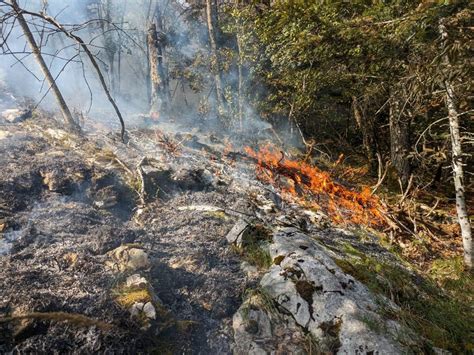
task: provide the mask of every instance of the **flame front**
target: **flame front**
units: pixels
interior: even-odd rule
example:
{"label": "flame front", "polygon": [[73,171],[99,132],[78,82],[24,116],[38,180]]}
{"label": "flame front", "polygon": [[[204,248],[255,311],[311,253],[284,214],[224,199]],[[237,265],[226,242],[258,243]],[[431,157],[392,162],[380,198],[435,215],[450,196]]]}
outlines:
{"label": "flame front", "polygon": [[[266,145],[257,152],[248,146],[243,149],[246,153],[257,161],[256,170],[258,179],[281,189],[284,196],[291,197],[308,208],[326,209],[329,216],[336,224],[362,224],[370,226],[379,226],[384,224],[385,220],[382,213],[383,207],[378,198],[371,193],[369,188],[365,188],[360,192],[355,191],[333,181],[328,173],[323,171],[318,168],[307,163],[284,158],[284,154],[270,145]],[[281,177],[286,178],[283,183]]]}

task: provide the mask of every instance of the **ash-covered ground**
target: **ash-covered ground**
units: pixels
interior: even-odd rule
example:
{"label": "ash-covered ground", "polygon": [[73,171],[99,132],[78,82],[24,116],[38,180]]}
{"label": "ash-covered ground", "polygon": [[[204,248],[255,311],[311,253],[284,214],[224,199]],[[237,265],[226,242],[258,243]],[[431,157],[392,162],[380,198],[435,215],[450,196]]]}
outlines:
{"label": "ash-covered ground", "polygon": [[368,255],[390,258],[389,254],[372,238],[361,239],[350,233],[333,228],[324,214],[307,211],[301,206],[285,202],[274,188],[262,184],[255,178],[253,162],[234,149],[228,137],[178,127],[173,134],[159,126],[130,130],[125,144],[115,135],[96,129],[79,138],[62,130],[46,114],[34,113],[13,122],[4,121],[0,127],[0,320],[0,352],[89,353],[188,353],[192,354],[253,353],[311,353],[316,343],[321,351],[344,352],[360,349],[396,353],[402,349],[391,332],[386,338],[372,332],[359,319],[376,316],[377,303],[364,286],[340,271],[330,258],[339,255],[340,245],[349,243]]}
{"label": "ash-covered ground", "polygon": [[[238,255],[228,247],[225,235],[234,223],[226,214],[187,209],[188,205],[203,205],[247,211],[248,207],[238,192],[228,193],[228,185],[218,181],[214,171],[208,170],[204,163],[209,157],[197,150],[202,159],[192,162],[192,156],[172,159],[156,144],[152,155],[148,155],[142,147],[126,146],[104,136],[101,145],[92,139],[72,137],[43,118],[37,117],[21,124],[6,124],[1,127],[0,218],[2,233],[0,241],[0,311],[4,317],[28,316],[20,319],[1,323],[0,352],[17,351],[125,351],[158,349],[162,346],[173,352],[229,352],[232,335],[230,322],[241,301],[242,293],[249,283],[241,270]],[[156,324],[146,329],[140,321],[132,319],[129,312],[117,301],[117,292],[126,277],[137,273],[147,278],[156,300],[163,306],[163,312],[155,317]],[[107,266],[108,253],[122,245],[131,245],[147,254],[147,264],[119,272]],[[137,160],[143,155],[160,162],[160,166],[142,166],[147,200],[143,206],[134,185]],[[61,314],[54,318],[55,312],[86,316],[91,323],[85,326],[80,322],[61,320]],[[143,141],[149,143],[153,140],[143,134]],[[163,182],[163,186],[151,186],[158,181]],[[102,330],[101,323],[112,325]]]}

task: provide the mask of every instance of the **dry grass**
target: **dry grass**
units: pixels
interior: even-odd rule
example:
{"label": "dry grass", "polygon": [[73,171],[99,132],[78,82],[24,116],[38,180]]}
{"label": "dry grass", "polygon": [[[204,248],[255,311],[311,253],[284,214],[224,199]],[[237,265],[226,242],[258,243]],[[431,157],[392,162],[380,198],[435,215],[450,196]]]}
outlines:
{"label": "dry grass", "polygon": [[144,303],[152,301],[152,298],[150,292],[146,289],[137,289],[139,290],[135,290],[123,291],[116,299],[117,303],[122,307],[124,308],[128,308],[132,306],[134,304],[139,302],[143,302]]}
{"label": "dry grass", "polygon": [[[457,353],[466,353],[472,351],[474,342],[472,335],[472,296],[474,289],[474,281],[471,275],[455,265],[440,267],[444,271],[439,275],[432,269],[432,277],[410,272],[403,267],[371,258],[359,252],[348,250],[347,257],[335,261],[343,271],[350,274],[363,283],[375,294],[381,294],[390,299],[400,307],[398,311],[388,308],[384,310],[384,318],[393,319],[425,338],[414,352],[430,352],[434,346]],[[460,263],[455,260],[449,261],[445,260],[444,263]]]}

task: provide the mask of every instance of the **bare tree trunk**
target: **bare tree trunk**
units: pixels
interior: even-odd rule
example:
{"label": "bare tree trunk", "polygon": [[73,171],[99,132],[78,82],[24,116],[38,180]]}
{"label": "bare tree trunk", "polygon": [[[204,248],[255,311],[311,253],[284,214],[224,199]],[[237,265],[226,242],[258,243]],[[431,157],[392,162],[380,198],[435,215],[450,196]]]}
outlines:
{"label": "bare tree trunk", "polygon": [[17,18],[28,43],[48,83],[49,84],[59,106],[64,119],[69,128],[75,131],[79,131],[80,129],[76,122],[75,122],[69,109],[58,87],[41,54],[41,52],[34,38],[22,13],[22,11],[19,7],[16,0],[11,0],[12,6],[16,13]]}
{"label": "bare tree trunk", "polygon": [[[466,203],[464,182],[463,165],[463,157],[460,133],[459,124],[459,119],[453,86],[447,75],[444,80],[444,84],[446,91],[446,103],[448,110],[449,123],[452,149],[452,159],[453,175],[456,198],[456,209],[462,237],[464,250],[464,261],[467,268],[472,270],[473,255],[474,251],[472,247],[472,232]],[[446,52],[448,33],[443,20],[439,22],[439,30],[443,43],[443,63],[446,70],[450,73],[451,64],[448,56]]]}
{"label": "bare tree trunk", "polygon": [[122,51],[120,50],[118,51],[117,66],[117,90],[116,88],[117,94],[120,94],[121,88],[121,55]]}
{"label": "bare tree trunk", "polygon": [[[123,43],[121,30],[118,33],[118,41],[119,45],[118,52],[117,65],[118,63],[117,74],[117,94],[120,94],[121,90],[121,77],[122,57],[122,43]],[[126,11],[126,9],[127,1],[124,1],[123,8],[121,12],[120,24],[124,22],[124,15]]]}
{"label": "bare tree trunk", "polygon": [[207,21],[212,58],[211,69],[214,75],[215,86],[216,92],[216,96],[219,114],[225,114],[226,111],[225,106],[225,100],[220,69],[220,62],[218,50],[216,28],[217,22],[216,18],[217,14],[217,10],[214,5],[213,0],[206,0],[206,9]]}
{"label": "bare tree trunk", "polygon": [[369,171],[374,175],[377,171],[377,146],[375,137],[374,132],[373,121],[366,117],[364,107],[361,107],[359,102],[355,96],[353,96],[352,99],[353,112],[354,118],[359,129],[362,135],[364,150],[365,150],[369,165]]}
{"label": "bare tree trunk", "polygon": [[104,47],[107,59],[109,65],[107,69],[109,79],[110,83],[110,89],[113,95],[117,94],[116,93],[116,82],[115,59],[115,55],[117,51],[117,44],[113,37],[113,32],[111,32],[110,24],[112,21],[112,5],[110,0],[101,0],[99,10],[99,15],[101,19],[105,19],[105,21],[101,21],[100,24],[103,36],[105,40]]}
{"label": "bare tree trunk", "polygon": [[163,18],[163,12],[164,8],[159,9],[159,3],[158,3],[155,11],[157,19],[158,40],[157,44],[158,54],[158,68],[160,75],[162,79],[162,99],[165,106],[164,109],[168,114],[168,107],[170,102],[171,96],[169,85],[169,78],[167,70],[165,66],[165,50],[166,36],[164,31]]}
{"label": "bare tree trunk", "polygon": [[243,90],[244,92],[243,83],[243,62],[242,45],[242,41],[240,33],[238,33],[237,36],[238,61],[238,105],[239,127],[241,131],[243,128],[243,116],[244,96]]}
{"label": "bare tree trunk", "polygon": [[159,115],[162,109],[162,104],[163,104],[161,95],[163,82],[162,77],[160,74],[159,65],[159,59],[158,40],[156,26],[153,22],[148,29],[148,41],[147,39],[149,54],[149,63],[150,71],[151,91],[150,115],[153,116]]}
{"label": "bare tree trunk", "polygon": [[147,98],[147,102],[151,109],[152,98],[152,94],[151,89],[152,85],[151,78],[151,74],[150,59],[149,61],[150,56],[150,52],[148,44],[148,34],[146,37],[146,59],[147,57],[146,64],[146,71],[144,75],[145,79],[146,90]]}
{"label": "bare tree trunk", "polygon": [[399,175],[403,186],[407,186],[411,172],[411,166],[409,158],[410,148],[410,123],[408,118],[403,113],[403,109],[401,101],[400,93],[396,91],[392,91],[390,99],[390,110],[389,114],[390,136],[391,158],[392,163]]}
{"label": "bare tree trunk", "polygon": [[116,95],[116,83],[115,64],[115,54],[110,54],[108,55],[109,65],[110,87],[110,89],[114,96]]}
{"label": "bare tree trunk", "polygon": [[120,122],[121,128],[121,138],[123,142],[125,139],[125,126],[123,118],[119,109],[108,88],[104,77],[96,60],[94,56],[88,47],[82,39],[78,36],[68,31],[59,23],[53,18],[44,14],[37,13],[20,9],[17,4],[18,11],[36,17],[40,18],[56,27],[59,31],[63,33],[68,37],[76,42],[86,54],[95,70],[98,76],[99,80],[108,99],[110,103],[111,103]]}
{"label": "bare tree trunk", "polygon": [[151,80],[151,74],[150,59],[149,61],[150,55],[150,49],[148,43],[148,30],[152,21],[152,16],[151,12],[152,4],[152,0],[149,0],[147,13],[146,18],[147,19],[145,27],[147,31],[145,34],[145,36],[144,40],[146,44],[146,72],[145,81],[147,92],[147,101],[151,109],[152,100],[152,96],[151,89],[152,85]]}

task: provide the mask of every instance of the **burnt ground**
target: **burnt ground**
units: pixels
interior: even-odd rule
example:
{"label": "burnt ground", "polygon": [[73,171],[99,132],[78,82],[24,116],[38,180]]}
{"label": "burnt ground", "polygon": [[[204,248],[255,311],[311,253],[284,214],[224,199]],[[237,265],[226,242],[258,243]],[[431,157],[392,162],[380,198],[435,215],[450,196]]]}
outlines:
{"label": "burnt ground", "polygon": [[[85,353],[121,353],[218,354],[235,352],[233,317],[248,295],[259,288],[259,279],[273,260],[259,248],[252,250],[229,245],[226,236],[233,226],[249,222],[264,229],[256,229],[255,241],[269,237],[268,231],[280,227],[293,227],[311,236],[341,258],[348,243],[365,254],[385,259],[393,259],[390,253],[379,245],[376,237],[365,234],[361,237],[332,227],[324,211],[310,211],[295,203],[284,200],[272,186],[263,184],[256,179],[254,164],[237,151],[230,151],[228,137],[187,129],[190,125],[175,128],[178,133],[164,133],[159,126],[129,130],[126,145],[115,135],[89,124],[89,133],[79,137],[68,134],[44,114],[34,113],[32,117],[21,123],[0,123],[0,352]],[[131,288],[126,287],[131,275],[146,279]],[[132,252],[140,256],[133,265],[127,264]],[[144,312],[145,304],[153,305],[154,314]],[[286,340],[276,335],[275,340],[286,344]]]}
{"label": "burnt ground", "polygon": [[[170,171],[177,176],[169,179],[161,197],[148,196],[146,206],[138,206],[140,200],[121,165],[129,166],[133,172],[138,159],[148,153],[130,142],[128,147],[111,138],[103,137],[104,145],[87,139],[71,137],[40,116],[19,124],[0,124],[0,345],[0,352],[91,353],[95,352],[220,353],[230,353],[232,341],[231,318],[241,303],[242,293],[250,282],[241,271],[239,257],[227,245],[225,236],[237,218],[233,216],[188,208],[197,205],[209,205],[241,211],[248,209],[245,199],[236,191],[230,193],[228,184],[204,180],[205,161],[184,156]],[[153,325],[147,329],[117,302],[116,289],[131,272],[118,273],[107,267],[108,253],[121,245],[139,246],[148,254],[149,268],[139,271],[150,283],[158,301],[163,307]],[[157,159],[163,158],[155,146],[149,147]],[[206,179],[214,176],[207,171]]]}

